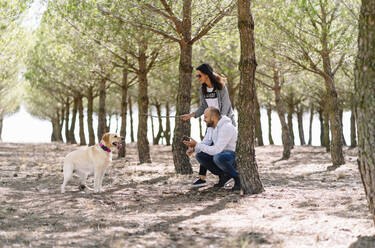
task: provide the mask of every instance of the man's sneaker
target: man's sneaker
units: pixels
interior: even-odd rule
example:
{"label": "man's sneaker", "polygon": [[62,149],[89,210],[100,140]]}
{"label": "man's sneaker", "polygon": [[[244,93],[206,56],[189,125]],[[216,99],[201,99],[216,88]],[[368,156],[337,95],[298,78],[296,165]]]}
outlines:
{"label": "man's sneaker", "polygon": [[219,187],[217,188],[223,187],[228,184],[232,181],[234,180],[231,177],[226,174],[221,174],[223,175],[219,175],[219,182],[216,184],[214,184],[214,187]]}
{"label": "man's sneaker", "polygon": [[206,181],[199,178],[198,178],[189,186],[192,188],[196,188],[203,187],[207,185]]}

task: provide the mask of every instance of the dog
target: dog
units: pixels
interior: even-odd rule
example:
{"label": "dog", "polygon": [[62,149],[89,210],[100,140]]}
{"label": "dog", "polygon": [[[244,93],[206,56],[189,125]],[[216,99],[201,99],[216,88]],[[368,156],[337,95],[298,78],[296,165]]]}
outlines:
{"label": "dog", "polygon": [[63,168],[64,179],[63,183],[61,187],[61,193],[65,193],[65,187],[67,183],[71,180],[74,172],[77,174],[80,179],[80,190],[83,190],[86,186],[86,182],[88,175],[94,175],[94,192],[96,193],[101,192],[103,178],[106,170],[109,167],[112,160],[112,149],[115,148],[120,149],[125,138],[113,133],[105,133],[102,138],[99,144],[70,152],[65,158]]}

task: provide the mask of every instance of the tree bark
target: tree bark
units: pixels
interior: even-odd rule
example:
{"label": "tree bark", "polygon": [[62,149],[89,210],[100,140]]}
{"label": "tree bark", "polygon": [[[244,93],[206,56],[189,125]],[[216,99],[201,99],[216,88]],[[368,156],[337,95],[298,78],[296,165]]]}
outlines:
{"label": "tree bark", "polygon": [[260,111],[260,107],[257,96],[255,94],[254,98],[255,102],[255,136],[257,141],[257,145],[260,146],[264,146],[263,138],[262,136],[261,121],[260,116],[261,118]]}
{"label": "tree bark", "polygon": [[157,113],[159,125],[158,126],[158,132],[153,142],[155,144],[159,144],[161,138],[164,131],[163,130],[162,120],[161,115],[161,104],[157,102],[155,105]]}
{"label": "tree bark", "polygon": [[149,102],[148,97],[148,92],[147,69],[147,59],[146,54],[147,46],[147,42],[143,42],[140,44],[138,59],[138,67],[139,65],[138,77],[138,121],[137,144],[139,163],[151,163],[151,159],[150,155],[149,144],[147,137],[147,132],[148,106]]}
{"label": "tree bark", "polygon": [[[127,104],[128,84],[128,70],[125,68],[123,68],[122,73],[121,95],[121,119],[120,136],[124,137],[125,139],[126,135],[126,129],[127,121],[126,116],[127,118]],[[121,148],[118,153],[118,158],[124,158],[126,155],[126,143],[125,141],[123,145]]]}
{"label": "tree bark", "polygon": [[70,107],[69,97],[67,97],[65,104],[65,133],[66,143],[70,143],[70,139],[69,124]]}
{"label": "tree bark", "polygon": [[130,124],[130,136],[132,144],[134,142],[135,142],[134,134],[134,130],[133,115],[133,108],[132,99],[130,95],[128,98],[129,108]]}
{"label": "tree bark", "polygon": [[105,107],[106,97],[106,79],[104,78],[102,78],[100,82],[99,89],[99,103],[98,122],[97,137],[99,141],[102,139],[103,135],[107,132],[106,127],[106,111]]}
{"label": "tree bark", "polygon": [[330,129],[329,116],[327,108],[326,107],[323,111],[323,128],[324,126],[323,133],[323,145],[326,149],[326,152],[330,152],[330,140],[329,131]]}
{"label": "tree bark", "polygon": [[95,135],[93,125],[93,103],[94,99],[93,94],[93,88],[91,85],[87,90],[87,101],[88,99],[87,108],[87,122],[88,126],[89,142],[89,146],[91,146],[95,145]]}
{"label": "tree bark", "polygon": [[166,104],[166,116],[169,116],[166,119],[166,127],[164,131],[164,133],[163,135],[166,140],[166,145],[169,146],[171,145],[171,134],[170,117],[169,119],[170,113],[170,106],[168,101]]}
{"label": "tree bark", "polygon": [[286,160],[290,158],[290,156],[291,150],[293,146],[291,140],[291,136],[289,132],[289,128],[287,123],[285,119],[285,112],[284,103],[281,97],[281,91],[279,74],[278,70],[274,67],[274,74],[273,78],[275,87],[274,89],[275,97],[276,108],[280,121],[282,128],[282,136],[283,150],[283,154],[281,160]]}
{"label": "tree bark", "polygon": [[274,142],[272,136],[272,121],[271,123],[272,117],[271,119],[272,110],[270,106],[267,106],[267,110],[268,124],[268,136],[270,145],[274,145]]}
{"label": "tree bark", "polygon": [[74,132],[75,128],[76,120],[77,110],[78,106],[77,97],[74,97],[74,103],[72,113],[72,119],[69,131],[69,139],[71,144],[77,144],[77,141],[76,141]]}
{"label": "tree bark", "polygon": [[312,125],[314,113],[314,108],[312,104],[310,107],[310,112],[309,127],[309,136],[308,145],[310,145],[311,147],[312,143]]}
{"label": "tree bark", "polygon": [[202,119],[200,116],[198,119],[199,126],[200,138],[202,140],[204,139],[203,130],[202,123]]}
{"label": "tree bark", "polygon": [[[185,0],[183,3],[183,18],[182,27],[183,25],[182,39],[179,43],[180,47],[179,76],[179,82],[176,106],[176,116],[186,114],[190,112],[191,94],[192,70],[193,72],[192,63],[192,43],[190,43],[191,39],[191,10],[192,0]],[[175,118],[175,126],[172,147],[175,170],[177,174],[192,174],[193,172],[188,156],[186,154],[187,147],[182,142],[183,136],[190,136],[190,130],[191,126],[189,121],[184,121],[179,118]]]}
{"label": "tree bark", "polygon": [[375,148],[375,122],[374,118],[375,114],[375,66],[374,62],[375,58],[375,2],[372,0],[362,0],[361,13],[360,11],[359,24],[358,53],[356,61],[355,78],[356,119],[357,119],[359,157],[358,158],[358,166],[369,206],[370,213],[372,214],[374,223],[375,223]]}
{"label": "tree bark", "polygon": [[289,133],[290,135],[290,139],[292,147],[290,148],[293,148],[295,144],[294,139],[295,139],[293,127],[293,119],[294,107],[293,96],[291,96],[291,98],[287,105],[287,117],[288,123],[287,121]]}
{"label": "tree bark", "polygon": [[152,116],[151,118],[152,114],[152,106],[149,111],[150,118],[151,122],[151,126],[152,136],[153,145],[155,145],[155,133],[154,124],[154,120]]}
{"label": "tree bark", "polygon": [[84,121],[83,104],[83,96],[79,94],[77,97],[77,101],[79,117],[79,131],[80,141],[80,145],[85,145],[87,144],[85,139],[84,126]]}
{"label": "tree bark", "polygon": [[351,114],[350,123],[351,121],[351,128],[350,126],[351,134],[351,143],[350,147],[353,148],[354,148],[357,146],[356,127],[356,122],[355,113],[355,109],[356,108],[352,107]]}
{"label": "tree bark", "polygon": [[255,98],[256,96],[254,78],[255,79],[256,62],[254,38],[254,23],[251,12],[251,0],[238,0],[238,28],[240,33],[241,55],[239,66],[240,74],[239,96],[237,104],[239,117],[238,122],[238,139],[236,147],[236,157],[242,188],[244,194],[255,194],[263,192],[264,190],[262,183],[259,177],[257,164],[255,158],[254,139],[255,123],[254,117],[255,111]]}
{"label": "tree bark", "polygon": [[305,141],[303,126],[303,106],[300,106],[300,107],[297,112],[298,127],[299,133],[300,143],[301,145],[305,145],[306,144]]}

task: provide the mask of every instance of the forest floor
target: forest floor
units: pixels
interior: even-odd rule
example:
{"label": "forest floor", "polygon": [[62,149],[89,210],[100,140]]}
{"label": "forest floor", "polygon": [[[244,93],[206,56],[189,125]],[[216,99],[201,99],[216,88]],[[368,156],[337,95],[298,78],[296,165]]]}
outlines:
{"label": "forest floor", "polygon": [[[256,147],[256,155],[260,176],[266,190],[261,194],[246,196],[230,191],[230,187],[218,190],[211,187],[218,179],[208,174],[208,187],[192,190],[189,185],[197,175],[198,167],[196,159],[192,158],[194,175],[183,176],[175,174],[170,146],[151,146],[152,164],[137,165],[137,153],[135,144],[127,145],[127,159],[114,160],[104,179],[104,193],[79,192],[77,178],[68,184],[65,195],[59,192],[63,177],[61,170],[64,156],[78,146],[55,143],[31,144],[0,143],[0,247],[198,247],[375,247],[374,224],[369,213],[356,162],[357,150],[344,148],[346,164],[334,171],[325,170],[330,164],[330,154],[320,147],[295,147],[289,160],[274,162],[281,157],[283,147],[277,146]],[[89,177],[88,186],[92,187],[93,178]]]}

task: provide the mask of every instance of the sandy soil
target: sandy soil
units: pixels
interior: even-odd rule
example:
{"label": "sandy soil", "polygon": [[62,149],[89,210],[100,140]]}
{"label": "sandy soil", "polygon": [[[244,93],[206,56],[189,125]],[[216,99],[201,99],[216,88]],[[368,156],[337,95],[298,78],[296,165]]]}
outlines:
{"label": "sandy soil", "polygon": [[[0,143],[0,247],[330,247],[375,247],[374,225],[370,216],[356,164],[356,150],[345,149],[345,158],[347,163],[335,171],[326,171],[326,167],[330,165],[330,156],[321,147],[296,147],[292,152],[291,160],[275,162],[282,155],[282,147],[276,146],[256,147],[256,153],[260,175],[265,188],[265,193],[249,196],[243,196],[239,193],[232,193],[228,188],[217,190],[211,187],[218,180],[213,175],[208,176],[209,186],[197,190],[191,190],[188,186],[197,174],[198,168],[196,160],[192,159],[195,174],[187,176],[175,175],[170,147],[162,146],[151,146],[153,164],[138,165],[136,148],[134,144],[127,145],[127,159],[115,160],[106,175],[103,183],[105,192],[96,194],[89,191],[79,192],[77,178],[68,185],[66,194],[60,194],[62,179],[61,167],[64,156],[70,151],[77,149],[77,146],[54,143],[44,144],[26,144]],[[93,180],[90,176],[87,186],[92,186]]]}

